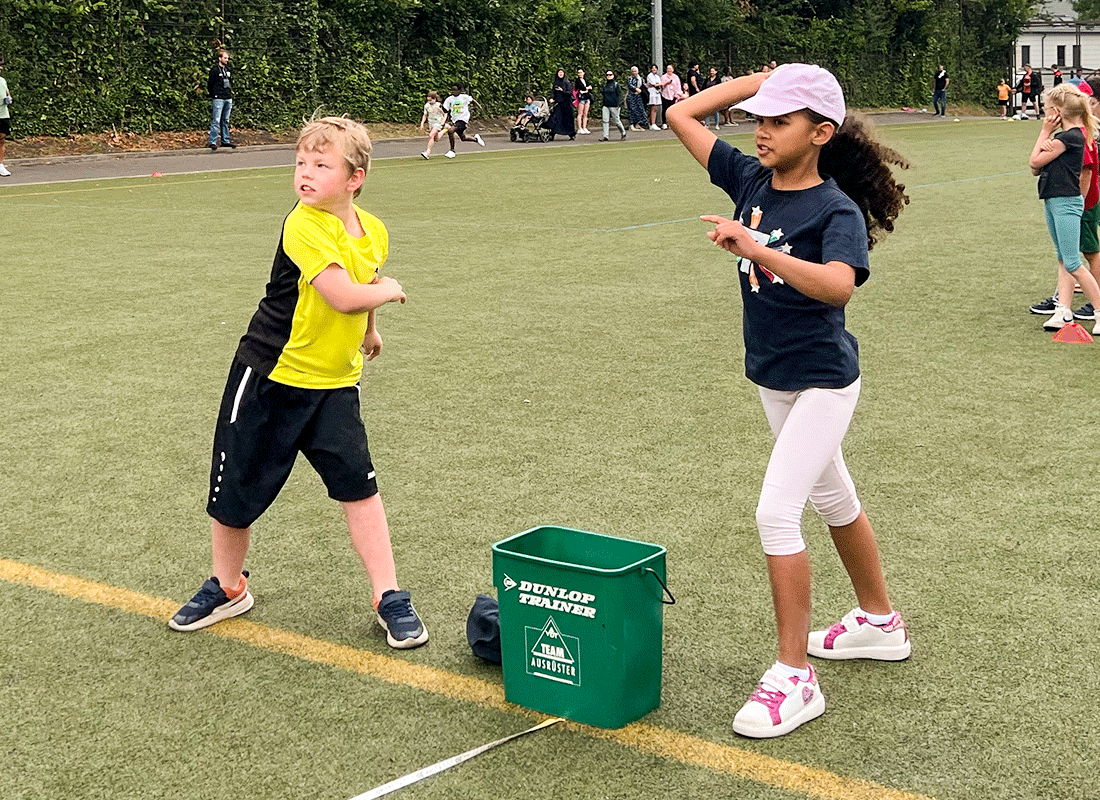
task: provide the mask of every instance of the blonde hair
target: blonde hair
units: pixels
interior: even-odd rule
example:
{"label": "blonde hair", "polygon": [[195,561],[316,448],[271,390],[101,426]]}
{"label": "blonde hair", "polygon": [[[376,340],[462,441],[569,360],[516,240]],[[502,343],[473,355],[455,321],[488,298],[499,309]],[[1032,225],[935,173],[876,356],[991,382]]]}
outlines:
{"label": "blonde hair", "polygon": [[[307,121],[297,140],[296,149],[311,152],[321,152],[336,147],[349,167],[349,176],[361,168],[365,173],[369,172],[372,144],[366,128],[360,123],[345,116],[324,116]],[[361,190],[361,186],[355,191],[354,196],[358,196]]]}
{"label": "blonde hair", "polygon": [[1098,120],[1092,116],[1088,101],[1088,97],[1075,86],[1068,83],[1063,83],[1048,90],[1044,94],[1045,101],[1061,110],[1064,116],[1079,118],[1084,121],[1086,129],[1086,137],[1089,143],[1096,139],[1098,132]]}

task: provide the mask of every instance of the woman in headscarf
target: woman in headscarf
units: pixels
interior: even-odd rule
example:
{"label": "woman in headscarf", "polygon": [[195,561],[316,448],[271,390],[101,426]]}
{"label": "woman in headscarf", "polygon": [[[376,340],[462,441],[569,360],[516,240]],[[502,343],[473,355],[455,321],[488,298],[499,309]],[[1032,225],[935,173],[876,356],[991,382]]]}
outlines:
{"label": "woman in headscarf", "polygon": [[643,97],[644,83],[637,66],[633,66],[627,82],[627,107],[632,130],[636,131],[646,129],[646,122],[645,100]]}
{"label": "woman in headscarf", "polygon": [[564,69],[559,67],[553,82],[552,98],[553,106],[547,124],[551,132],[556,135],[566,135],[572,140],[576,135],[572,104],[573,99],[571,82],[566,78]]}

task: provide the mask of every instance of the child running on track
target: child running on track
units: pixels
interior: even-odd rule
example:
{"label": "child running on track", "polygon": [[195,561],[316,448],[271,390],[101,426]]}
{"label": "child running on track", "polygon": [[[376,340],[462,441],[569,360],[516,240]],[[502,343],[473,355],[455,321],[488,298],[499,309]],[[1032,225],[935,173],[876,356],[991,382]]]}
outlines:
{"label": "child running on track", "polygon": [[419,126],[422,131],[426,123],[429,127],[428,140],[426,150],[421,153],[422,157],[426,160],[430,159],[432,147],[443,135],[445,126],[446,112],[441,103],[438,93],[434,91],[428,91],[423,113]]}
{"label": "child running on track", "polygon": [[293,180],[298,201],[284,220],[267,291],[238,346],[225,388],[215,430],[207,512],[212,519],[213,574],[167,624],[176,631],[195,631],[248,611],[253,605],[244,564],[251,540],[251,527],[275,499],[289,477],[298,453],[303,453],[321,477],[331,497],[342,505],[352,541],[375,592],[372,605],[392,647],[406,650],[426,643],[429,635],[410,602],[410,593],[399,588],[387,520],[378,489],[360,408],[360,380],[363,362],[379,355],[383,343],[375,325],[375,311],[388,303],[407,300],[399,282],[378,272],[388,256],[388,234],[382,222],[354,204],[370,164],[371,141],[363,125],[344,117],[325,117],[308,123],[299,134]]}
{"label": "child running on track", "polygon": [[[451,95],[445,99],[443,106],[447,114],[446,122],[451,123],[445,127],[451,149],[444,155],[449,158],[455,158],[455,133],[464,142],[472,141],[465,135],[471,116],[471,107],[478,104],[472,97],[464,91],[464,87],[458,84],[453,84]],[[472,140],[482,147],[486,146],[480,134],[475,134]]]}
{"label": "child running on track", "polygon": [[[1100,286],[1089,271],[1080,269],[1082,218],[1086,204],[1081,185],[1083,157],[1097,135],[1097,122],[1090,112],[1087,97],[1068,81],[1052,88],[1046,94],[1047,112],[1029,160],[1032,173],[1039,176],[1038,188],[1039,198],[1043,200],[1048,229],[1054,243],[1059,266],[1057,292],[1053,297],[1056,304],[1053,314],[1042,326],[1047,330],[1057,330],[1075,321],[1070,306],[1075,282],[1079,284],[1094,308],[1100,307]],[[1094,326],[1093,333],[1100,333],[1100,321]]]}
{"label": "child running on track", "polygon": [[[756,384],[775,440],[755,516],[767,562],[778,632],[778,657],[734,718],[733,731],[754,738],[781,736],[825,712],[825,700],[808,658],[903,660],[911,654],[907,628],[889,600],[871,524],[862,509],[840,449],[860,393],[860,376],[856,340],[845,328],[844,304],[869,275],[868,252],[880,230],[889,231],[907,199],[889,165],[907,166],[900,155],[872,141],[860,119],[847,117],[841,88],[832,73],[814,65],[790,64],[766,74],[750,74],[705,90],[668,109],[669,127],[736,205],[738,220],[703,216],[716,227],[707,234],[714,244],[735,255],[742,295],[747,377]],[[829,629],[811,633],[810,564],[799,523],[807,498],[826,522],[860,604]],[[756,117],[756,158],[742,154],[699,122],[733,105]]]}

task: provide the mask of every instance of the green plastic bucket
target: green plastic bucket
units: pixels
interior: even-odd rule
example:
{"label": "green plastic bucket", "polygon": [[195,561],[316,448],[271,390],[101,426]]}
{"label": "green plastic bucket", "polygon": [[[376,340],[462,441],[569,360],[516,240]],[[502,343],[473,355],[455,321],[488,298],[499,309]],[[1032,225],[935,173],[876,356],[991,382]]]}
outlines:
{"label": "green plastic bucket", "polygon": [[620,728],[655,709],[661,700],[663,604],[676,602],[666,588],[665,547],[561,527],[541,526],[493,544],[494,583],[498,591],[503,675],[506,699],[523,707],[604,728]]}

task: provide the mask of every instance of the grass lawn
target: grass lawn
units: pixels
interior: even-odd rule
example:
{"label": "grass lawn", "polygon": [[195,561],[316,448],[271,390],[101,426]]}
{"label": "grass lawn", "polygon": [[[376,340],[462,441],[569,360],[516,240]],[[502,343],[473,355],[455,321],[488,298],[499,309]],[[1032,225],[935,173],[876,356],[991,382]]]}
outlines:
{"label": "grass lawn", "polygon": [[[433,635],[428,647],[395,655],[372,617],[368,588],[337,508],[303,459],[276,505],[257,523],[249,563],[257,607],[246,616],[192,636],[169,632],[163,618],[193,593],[210,569],[204,500],[214,419],[230,358],[266,282],[281,220],[294,201],[289,169],[20,187],[0,191],[6,273],[0,358],[0,790],[2,798],[344,798],[532,724],[537,716],[503,702],[500,671],[472,658],[463,631],[473,597],[492,588],[491,543],[541,523],[561,525],[666,545],[670,587],[680,602],[666,610],[662,707],[620,733],[558,724],[401,792],[408,798],[914,798],[1002,800],[1094,798],[1100,751],[1087,681],[1100,653],[1094,500],[1098,346],[1055,344],[1026,306],[1052,293],[1056,262],[1026,161],[1039,123],[978,121],[885,127],[880,135],[910,158],[908,210],[871,255],[872,276],[848,306],[849,327],[860,340],[864,390],[844,452],[878,536],[893,598],[912,629],[913,657],[904,663],[821,663],[827,715],[782,739],[750,742],[731,733],[732,717],[774,655],[773,621],[754,511],[770,443],[756,391],[743,376],[740,303],[732,258],[708,244],[698,214],[730,212],[730,203],[679,145],[668,142],[469,153],[460,158],[377,162],[359,201],[390,227],[390,273],[407,288],[409,303],[379,312],[385,352],[364,372],[364,414],[403,580]],[[815,569],[815,625],[827,626],[855,604],[824,527],[811,511],[804,516]]]}

